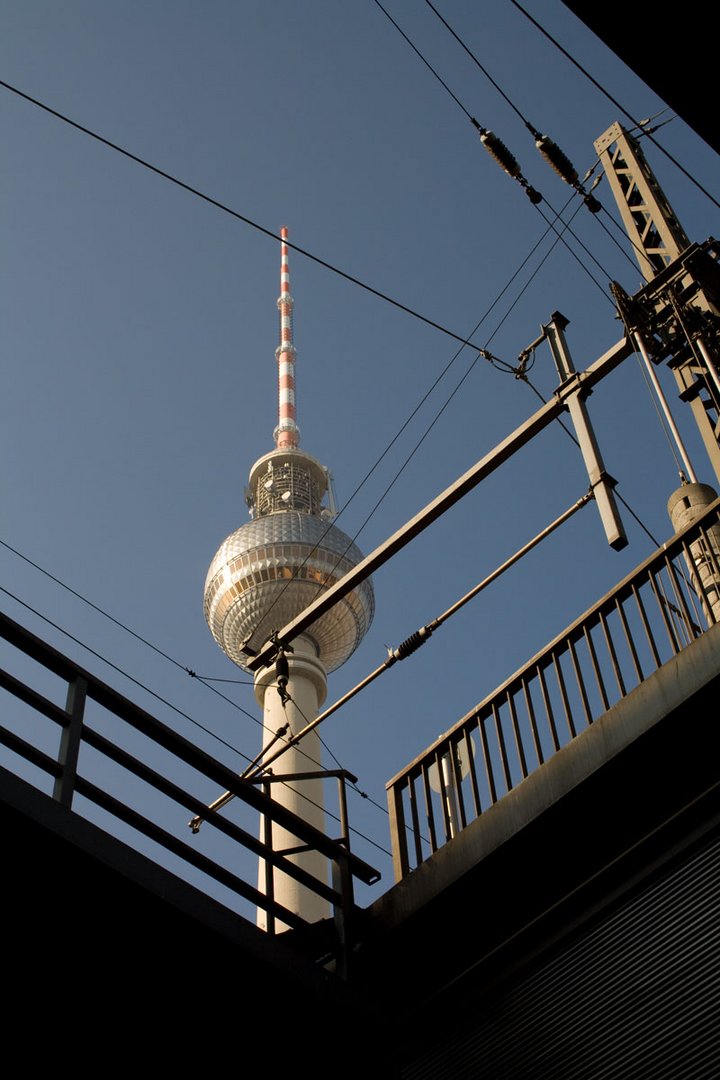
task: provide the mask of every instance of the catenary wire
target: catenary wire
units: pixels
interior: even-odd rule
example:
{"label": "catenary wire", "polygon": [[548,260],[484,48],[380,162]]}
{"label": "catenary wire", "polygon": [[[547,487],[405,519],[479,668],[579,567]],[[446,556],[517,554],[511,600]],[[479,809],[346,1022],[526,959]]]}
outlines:
{"label": "catenary wire", "polygon": [[[639,516],[616,488],[615,493],[616,498],[620,501],[643,531],[644,531],[655,547],[660,547],[660,542],[643,522]],[[580,449],[580,444],[576,437],[562,420],[558,417],[556,421],[574,444]],[[532,391],[544,405],[546,403],[546,399],[527,377],[520,378]]]}
{"label": "catenary wire", "polygon": [[534,133],[534,128],[516,105],[469,48],[456,32],[450,25],[430,0],[426,0],[426,4],[434,13],[477,66],[523,123],[527,127]]}
{"label": "catenary wire", "polygon": [[[560,240],[560,237],[556,234],[555,239],[532,274],[525,283],[498,323],[490,336],[486,339],[485,346],[487,348],[499,331],[533,281],[535,277]],[[570,223],[581,209],[582,205],[579,202],[570,218]],[[561,215],[576,195],[572,194],[565,205],[560,212]]]}
{"label": "catenary wire", "polygon": [[[378,809],[388,816],[389,814],[387,807],[377,802],[364,791],[359,788],[355,782],[350,781],[350,786],[364,799],[368,801]],[[318,738],[321,743],[328,751],[339,769],[346,771],[337,758],[329,749],[324,742],[321,735],[316,731]],[[297,702],[288,694],[288,700],[292,702],[295,707],[302,717],[306,724],[311,722]],[[385,853],[391,854],[389,851]]]}
{"label": "catenary wire", "polygon": [[[511,0],[512,4],[559,50],[581,73],[637,127],[643,127],[608,90],[592,76],[517,0]],[[665,147],[651,136],[648,136],[650,140],[713,204],[720,210],[720,203]]]}
{"label": "catenary wire", "polygon": [[[638,270],[638,266],[628,251],[612,233],[605,224],[600,213],[598,214],[596,220],[605,233],[620,251],[632,267],[636,273]],[[602,206],[601,211],[605,213],[614,226],[631,246],[634,251],[643,256],[647,255],[632,239],[623,228],[623,227],[615,218],[612,213]]]}
{"label": "catenary wire", "polygon": [[187,673],[194,674],[188,668],[138,633],[78,592],[49,571],[18,550],[0,537],[0,545],[13,554],[97,612],[122,629],[166,660]]}
{"label": "catenary wire", "polygon": [[[424,442],[451,402],[473,370],[479,359],[488,351],[484,348],[478,352],[471,364],[450,393],[383,492],[352,538],[354,542],[371,519]],[[530,284],[562,236],[556,233],[556,238],[549,250],[535,269],[521,291],[520,296]],[[488,339],[487,344],[491,341],[500,328],[517,301],[518,297]],[[476,332],[489,313],[490,308],[475,327],[470,336]],[[445,370],[452,364],[462,351],[462,346],[455,354],[447,366]],[[548,226],[545,237],[552,226]]]}
{"label": "catenary wire", "polygon": [[214,738],[232,752],[248,761],[252,760],[247,755],[196,720],[187,713],[148,687],[139,680],[111,661],[45,615],[17,596],[4,586],[0,585],[0,590],[14,601],[58,631],[92,655],[123,676],[147,693],[207,734]]}
{"label": "catenary wire", "polygon": [[[59,586],[179,669],[183,671],[260,727],[265,728],[263,722],[232,699],[217,689],[211,682],[225,681],[235,683],[240,680],[209,680],[197,674],[121,621],[77,591],[4,540],[0,538],[1,545]],[[233,750],[243,757],[248,757],[241,751],[236,749],[220,737],[203,727],[202,729],[216,738],[228,748]],[[61,628],[56,628],[92,653],[92,649]],[[307,755],[308,761],[318,766],[321,764]],[[111,666],[115,666],[99,654],[94,654]],[[137,682],[139,686],[153,694],[144,684]],[[123,674],[132,679],[130,675],[118,668]],[[40,613],[34,612],[44,619]]]}
{"label": "catenary wire", "polygon": [[[424,0],[427,4],[451,34],[520,119],[536,140],[541,136],[530,121],[510,98],[477,57],[441,14],[430,0]],[[599,201],[594,199],[595,208],[593,212],[601,227],[623,255],[631,264],[633,269],[637,269],[636,265],[625,249],[609,231],[602,221],[600,215],[597,211],[604,211],[614,221],[611,215]],[[584,244],[579,239],[573,232],[574,237],[586,253],[608,277],[607,273]],[[572,185],[581,193],[585,192],[584,184],[589,178],[594,170],[594,165],[585,175],[581,184],[576,183]],[[632,238],[624,234],[627,241],[643,256],[646,254],[633,243]],[[641,125],[636,125],[649,136],[650,132],[644,130]],[[567,177],[563,176],[566,182],[570,182]]]}
{"label": "catenary wire", "polygon": [[[185,191],[245,224],[273,240],[280,242],[282,238],[272,231],[218,200],[83,125],[0,78],[0,85],[16,95],[93,139]],[[454,332],[316,255],[286,239],[287,246],[294,251],[369,293],[457,341],[464,342],[463,338]]]}
{"label": "catenary wire", "polygon": [[448,85],[420,51],[379,0],[374,0],[376,5],[393,25],[422,62],[431,72],[434,76],[443,86],[448,93],[465,114],[468,119],[472,121],[473,117]]}
{"label": "catenary wire", "polygon": [[[398,30],[427,67],[438,80],[462,111],[471,121],[476,128],[481,129],[478,123],[469,111],[449,87],[410,39],[401,29],[395,20],[390,17],[386,10],[378,0],[374,0],[375,3]],[[590,278],[606,299],[610,305],[614,307],[614,303],[611,297],[603,286],[594,276],[582,260],[563,237],[562,242],[564,246]],[[609,280],[611,277],[597,259],[572,229],[569,232],[585,253]],[[546,215],[539,205],[537,201],[532,200],[536,210],[537,210],[549,226],[550,224]],[[546,198],[542,197],[551,211],[555,216],[556,221],[560,215]],[[473,57],[483,71],[484,70],[477,59]],[[527,181],[522,181],[523,185],[527,188]],[[425,0],[428,4],[430,0]]]}

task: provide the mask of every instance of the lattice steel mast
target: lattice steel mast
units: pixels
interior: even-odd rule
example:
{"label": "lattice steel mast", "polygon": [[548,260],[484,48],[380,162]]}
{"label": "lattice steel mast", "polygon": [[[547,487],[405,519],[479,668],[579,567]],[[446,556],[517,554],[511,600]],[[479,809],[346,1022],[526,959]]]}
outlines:
{"label": "lattice steel mast", "polygon": [[630,298],[615,282],[612,289],[626,327],[641,335],[655,364],[666,359],[673,372],[683,401],[689,402],[716,476],[720,482],[720,246],[712,238],[699,245],[691,243],[645,158],[638,141],[616,122],[594,142],[647,285]]}

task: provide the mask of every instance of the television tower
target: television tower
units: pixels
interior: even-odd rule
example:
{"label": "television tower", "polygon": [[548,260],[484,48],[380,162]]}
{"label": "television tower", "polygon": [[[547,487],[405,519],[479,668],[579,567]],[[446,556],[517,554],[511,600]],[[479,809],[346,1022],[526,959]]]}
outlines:
{"label": "television tower", "polygon": [[[246,499],[252,519],[225,539],[212,561],[205,581],[204,614],[215,640],[233,662],[244,669],[252,656],[308,605],[362,560],[360,549],[332,523],[335,513],[328,469],[300,448],[295,399],[295,347],[293,337],[293,299],[290,292],[287,227],[281,229],[280,341],[276,350],[279,392],[279,420],[274,432],[275,449],[257,460],[250,470]],[[295,736],[316,716],[327,694],[326,675],[350,658],[370,626],[374,611],[373,584],[367,579],[293,641],[284,653],[288,665],[273,663],[254,674],[255,697],[263,710],[263,747],[275,741],[277,731],[290,724],[285,739]],[[320,830],[324,827],[322,778],[271,784],[273,798]],[[330,915],[327,904],[285,874],[275,871],[273,886],[275,899],[307,920],[314,921]],[[321,743],[315,730],[279,758],[282,775],[321,771]],[[293,861],[326,883],[328,871],[325,858],[312,850],[292,854]],[[273,825],[273,849],[287,851],[299,846],[292,835]],[[264,869],[260,867],[260,890],[264,891]],[[258,925],[265,926],[264,912],[259,912]]]}

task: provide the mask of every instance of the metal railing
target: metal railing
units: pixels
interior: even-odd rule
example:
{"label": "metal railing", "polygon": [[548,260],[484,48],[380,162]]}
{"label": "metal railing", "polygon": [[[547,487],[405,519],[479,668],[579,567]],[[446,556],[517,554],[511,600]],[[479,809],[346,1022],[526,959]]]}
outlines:
{"label": "metal railing", "polygon": [[[6,706],[0,732],[0,743],[30,765],[37,777],[51,777],[51,796],[65,807],[96,821],[98,808],[109,823],[107,830],[143,852],[147,842],[172,856],[173,870],[190,880],[218,882],[231,901],[236,897],[266,911],[268,932],[275,932],[277,922],[296,929],[305,925],[304,919],[277,902],[272,895],[272,875],[266,875],[265,894],[237,874],[241,854],[248,853],[248,874],[257,877],[257,859],[294,879],[332,905],[341,942],[348,937],[347,921],[353,907],[353,877],[369,885],[379,880],[380,873],[350,852],[346,827],[341,841],[331,840],[219,762],[5,615],[0,613],[0,636],[13,648],[8,650],[23,678],[0,668],[0,687],[29,708],[10,720],[12,710]],[[321,882],[272,847],[272,822],[290,831],[299,843],[326,855],[332,870],[332,885]],[[263,840],[222,815],[207,813],[207,792],[227,788],[250,812],[251,827],[257,829],[257,815],[264,819]],[[186,829],[187,813],[201,816],[220,838],[211,856],[179,837]],[[337,774],[343,806],[345,776]],[[42,691],[27,685],[28,670]]]}
{"label": "metal railing", "polygon": [[664,545],[387,784],[395,876],[402,878],[538,768],[552,755],[720,619],[720,498],[690,525]]}

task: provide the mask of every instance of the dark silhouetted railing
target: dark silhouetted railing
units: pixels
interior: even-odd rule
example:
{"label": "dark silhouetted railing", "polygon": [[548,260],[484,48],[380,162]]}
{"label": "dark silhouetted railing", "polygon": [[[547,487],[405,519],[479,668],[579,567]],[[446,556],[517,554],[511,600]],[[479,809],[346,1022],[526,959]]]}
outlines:
{"label": "dark silhouetted railing", "polygon": [[[237,871],[244,855],[249,877],[257,879],[258,857],[299,882],[332,904],[338,924],[353,906],[352,877],[372,885],[381,875],[350,852],[346,828],[342,841],[333,841],[272,800],[254,784],[239,780],[236,774],[5,615],[0,615],[0,635],[13,649],[6,649],[9,660],[14,657],[21,676],[0,669],[0,687],[29,708],[10,709],[6,698],[0,742],[32,768],[39,778],[50,777],[51,796],[64,806],[100,824],[123,841],[147,854],[147,844],[172,856],[168,868],[194,882],[218,882],[233,907],[233,897],[246,901],[251,918],[253,905],[266,910],[268,931],[273,932],[277,921],[295,929],[304,925],[303,919],[243,879]],[[325,854],[332,868],[332,886],[319,881],[251,833],[220,814],[207,814],[208,797],[219,790],[230,790],[250,812],[251,828],[257,830],[258,815],[289,830],[299,842]],[[212,832],[212,856],[199,848],[197,841],[180,839],[187,831],[187,815],[201,815]],[[28,684],[28,671],[42,687],[42,692]],[[272,829],[264,828],[264,836],[271,836]],[[335,773],[342,785],[346,776]]]}

